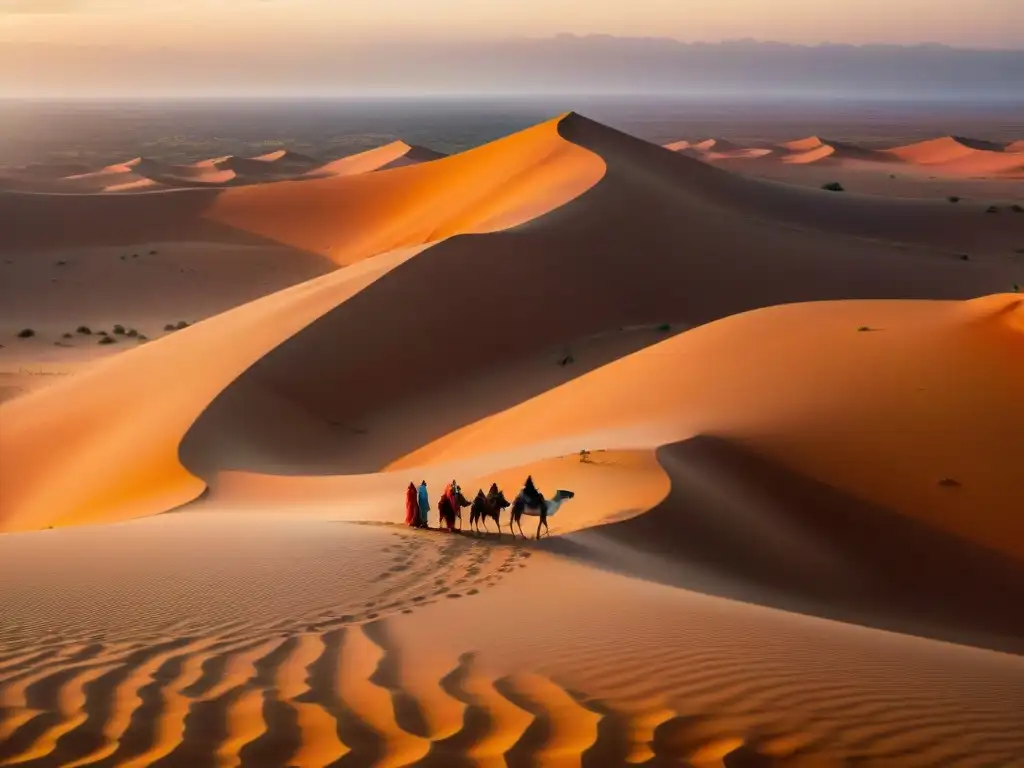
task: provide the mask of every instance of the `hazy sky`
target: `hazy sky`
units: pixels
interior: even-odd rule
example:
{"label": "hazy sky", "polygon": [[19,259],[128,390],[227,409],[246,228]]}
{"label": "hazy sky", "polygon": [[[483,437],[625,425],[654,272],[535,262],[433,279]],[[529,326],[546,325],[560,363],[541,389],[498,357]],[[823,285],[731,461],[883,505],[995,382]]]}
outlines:
{"label": "hazy sky", "polygon": [[0,41],[141,47],[159,45],[183,49],[216,45],[234,48],[272,42],[277,46],[288,33],[295,53],[301,53],[302,36],[348,40],[412,38],[484,39],[513,36],[548,36],[561,33],[672,37],[683,41],[753,38],[799,43],[935,42],[968,47],[1024,48],[1024,0],[973,0],[967,4],[944,0],[0,0]]}

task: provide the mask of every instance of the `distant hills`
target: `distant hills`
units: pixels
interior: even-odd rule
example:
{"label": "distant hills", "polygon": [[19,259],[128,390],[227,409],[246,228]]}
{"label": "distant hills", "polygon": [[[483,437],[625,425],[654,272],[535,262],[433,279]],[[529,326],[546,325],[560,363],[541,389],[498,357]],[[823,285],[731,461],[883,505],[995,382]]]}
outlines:
{"label": "distant hills", "polygon": [[186,93],[200,89],[210,93],[318,95],[386,92],[393,93],[534,93],[553,92],[679,93],[808,94],[816,95],[938,98],[942,97],[1023,100],[1024,50],[973,50],[930,44],[910,46],[825,44],[812,46],[742,40],[714,43],[685,43],[670,39],[559,35],[555,37],[466,42],[399,42],[328,45],[310,42],[297,57],[292,40],[269,46],[194,50],[184,41],[180,47],[147,49],[127,41],[119,47],[5,43],[0,49],[0,94],[101,93]]}

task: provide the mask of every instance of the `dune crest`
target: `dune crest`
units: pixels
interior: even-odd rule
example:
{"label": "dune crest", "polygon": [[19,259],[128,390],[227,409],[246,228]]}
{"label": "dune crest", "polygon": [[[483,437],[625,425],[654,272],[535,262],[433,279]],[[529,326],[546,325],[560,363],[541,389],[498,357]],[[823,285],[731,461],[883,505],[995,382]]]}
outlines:
{"label": "dune crest", "polygon": [[[277,293],[105,362],[63,387],[40,391],[0,406],[4,427],[0,437],[0,451],[5,455],[0,478],[0,527],[9,530],[131,517],[162,511],[193,499],[204,487],[177,459],[178,446],[189,426],[225,386],[279,343],[435,241],[459,233],[507,228],[539,215],[583,192],[604,173],[600,158],[560,138],[556,120],[488,146],[445,160],[352,179],[359,187],[349,189],[344,178],[232,190],[216,200],[208,216],[299,247],[325,231],[345,232],[345,225],[363,218],[374,229],[348,244],[344,258],[364,263]],[[51,424],[57,412],[68,438],[55,450],[40,428],[40,418]],[[437,196],[436,187],[447,183],[463,193]],[[138,393],[164,398],[155,410]],[[163,384],[172,378],[179,379],[169,400]],[[195,360],[217,360],[216,365],[194,369]],[[175,377],[172,371],[191,371],[184,377]],[[104,413],[117,413],[107,424]]]}

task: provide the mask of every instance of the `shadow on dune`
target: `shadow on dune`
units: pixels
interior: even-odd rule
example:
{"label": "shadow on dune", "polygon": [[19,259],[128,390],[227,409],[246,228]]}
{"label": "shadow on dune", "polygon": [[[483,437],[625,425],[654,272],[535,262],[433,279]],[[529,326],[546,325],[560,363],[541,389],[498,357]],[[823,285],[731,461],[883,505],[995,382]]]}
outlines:
{"label": "shadow on dune", "polygon": [[720,438],[703,436],[661,448],[657,456],[673,482],[669,496],[658,507],[637,517],[543,541],[543,548],[649,580],[792,611],[874,627],[1016,653],[1024,653],[1024,615],[1016,608],[1024,603],[1024,566],[1009,558],[780,467]]}
{"label": "shadow on dune", "polygon": [[[181,454],[188,469],[207,479],[222,468],[291,474],[371,472],[449,432],[545,390],[545,382],[525,380],[514,364],[571,340],[619,327],[673,321],[692,327],[746,310],[789,302],[855,298],[963,299],[996,292],[1021,279],[1020,268],[1004,262],[954,260],[945,249],[969,242],[973,248],[1007,234],[969,211],[931,202],[907,203],[835,195],[778,186],[743,178],[626,135],[573,114],[558,126],[563,137],[599,154],[608,165],[605,177],[577,199],[524,225],[492,234],[457,236],[439,243],[361,291],[266,355],[215,400],[186,436]],[[427,423],[409,425],[376,444],[362,430],[371,415],[394,411],[432,389],[440,391],[483,372],[502,375],[516,383],[492,390],[489,402],[471,407],[436,407]]]}

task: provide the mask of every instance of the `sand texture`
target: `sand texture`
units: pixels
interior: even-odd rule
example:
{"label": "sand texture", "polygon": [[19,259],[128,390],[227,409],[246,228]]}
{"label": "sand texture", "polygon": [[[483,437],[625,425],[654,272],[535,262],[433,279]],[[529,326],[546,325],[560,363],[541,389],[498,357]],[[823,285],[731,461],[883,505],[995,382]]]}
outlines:
{"label": "sand texture", "polygon": [[[24,169],[0,183],[0,325],[0,766],[711,766],[1024,766],[1024,408],[1023,214],[1015,213],[1017,150],[954,137],[894,148],[864,148],[815,136],[759,148],[715,139],[658,147],[573,113],[451,157],[399,142],[327,163],[286,150],[172,166],[142,158],[102,169]],[[405,486],[426,480],[432,503],[453,477],[469,498],[496,481],[511,498],[529,473],[544,493],[574,492],[542,529],[534,516],[512,529],[508,510],[474,532],[466,509],[456,533],[403,526]],[[935,168],[942,178],[1006,194],[949,203],[928,178],[905,183],[888,175]],[[840,193],[817,189],[816,174],[849,171],[871,188]]]}

